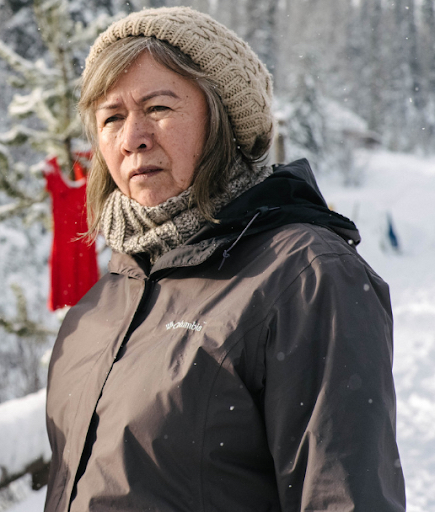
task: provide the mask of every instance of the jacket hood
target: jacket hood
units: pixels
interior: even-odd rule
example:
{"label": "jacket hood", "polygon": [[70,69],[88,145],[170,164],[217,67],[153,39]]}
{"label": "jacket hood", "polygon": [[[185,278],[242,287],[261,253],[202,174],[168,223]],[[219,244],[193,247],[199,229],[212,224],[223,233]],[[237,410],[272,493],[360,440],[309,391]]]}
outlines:
{"label": "jacket hood", "polygon": [[238,232],[246,228],[255,215],[256,219],[248,229],[246,234],[252,234],[284,225],[294,223],[309,223],[328,228],[335,232],[351,245],[357,245],[361,240],[358,230],[353,222],[347,218],[329,209],[321,193],[307,159],[301,159],[286,165],[273,165],[274,173],[261,183],[251,188],[221,210],[217,216],[219,223],[215,224],[210,223],[205,226],[193,237],[186,243],[193,244],[209,238],[214,238]]}

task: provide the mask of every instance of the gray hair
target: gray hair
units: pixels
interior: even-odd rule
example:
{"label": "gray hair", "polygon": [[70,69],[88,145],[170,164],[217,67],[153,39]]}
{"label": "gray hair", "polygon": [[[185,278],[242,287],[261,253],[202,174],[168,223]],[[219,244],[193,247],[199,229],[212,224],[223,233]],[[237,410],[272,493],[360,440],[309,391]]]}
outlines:
{"label": "gray hair", "polygon": [[97,101],[105,96],[129,66],[133,64],[142,52],[148,51],[156,62],[188,79],[193,80],[204,93],[209,109],[208,129],[202,154],[195,170],[193,184],[193,198],[202,214],[209,220],[213,220],[213,213],[210,198],[215,193],[224,191],[228,182],[231,170],[237,159],[243,158],[246,163],[252,163],[254,159],[242,154],[237,145],[232,126],[219,95],[219,89],[212,79],[203,72],[188,56],[169,44],[153,37],[135,36],[118,40],[105,49],[92,64],[81,84],[81,97],[78,106],[86,133],[93,147],[93,156],[89,173],[87,189],[88,235],[94,239],[98,233],[99,225],[105,202],[109,195],[116,187],[98,147],[95,111]]}

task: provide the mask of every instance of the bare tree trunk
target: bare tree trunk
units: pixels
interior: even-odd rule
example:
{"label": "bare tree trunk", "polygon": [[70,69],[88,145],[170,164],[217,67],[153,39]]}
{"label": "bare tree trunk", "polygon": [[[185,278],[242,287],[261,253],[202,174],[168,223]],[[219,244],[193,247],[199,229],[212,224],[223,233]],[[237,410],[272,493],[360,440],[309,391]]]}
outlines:
{"label": "bare tree trunk", "polygon": [[381,0],[371,0],[370,11],[370,36],[368,62],[370,73],[370,104],[369,127],[371,130],[380,131],[383,117],[382,92],[382,77],[383,73],[381,60],[382,56],[381,52],[382,46],[381,26],[382,20],[382,7]]}
{"label": "bare tree trunk", "polygon": [[246,9],[246,18],[247,22],[246,31],[244,37],[268,68],[271,73],[274,73],[276,62],[276,40],[275,42],[277,24],[276,20],[277,6],[277,0],[247,0]]}
{"label": "bare tree trunk", "polygon": [[[409,60],[410,76],[412,77],[411,90],[411,97],[413,100],[414,105],[417,110],[422,110],[424,107],[424,101],[422,92],[422,86],[421,65],[418,44],[418,39],[415,15],[415,0],[407,0],[408,21],[409,53]],[[435,26],[431,28],[434,30]]]}
{"label": "bare tree trunk", "polygon": [[423,135],[425,147],[430,151],[432,150],[431,143],[435,134],[435,54],[434,50],[435,46],[435,13],[433,0],[424,0],[422,8],[422,38],[421,49],[423,53],[422,58],[422,67],[423,65],[422,76],[426,76],[425,89],[422,93],[428,92],[425,110],[424,108],[425,118],[424,129],[425,133]]}

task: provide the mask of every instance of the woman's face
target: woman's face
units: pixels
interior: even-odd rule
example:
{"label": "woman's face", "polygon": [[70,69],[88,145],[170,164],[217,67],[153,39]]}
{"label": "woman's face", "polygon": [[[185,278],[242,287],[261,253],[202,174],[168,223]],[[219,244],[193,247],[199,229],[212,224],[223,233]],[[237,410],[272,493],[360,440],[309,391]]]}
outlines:
{"label": "woman's face", "polygon": [[148,52],[144,52],[110,90],[106,96],[98,101],[96,108],[96,117],[99,148],[105,160],[111,175],[121,192],[145,206],[155,206],[187,189],[191,185],[195,169],[203,148],[207,131],[208,109],[204,94],[197,85],[156,62]]}

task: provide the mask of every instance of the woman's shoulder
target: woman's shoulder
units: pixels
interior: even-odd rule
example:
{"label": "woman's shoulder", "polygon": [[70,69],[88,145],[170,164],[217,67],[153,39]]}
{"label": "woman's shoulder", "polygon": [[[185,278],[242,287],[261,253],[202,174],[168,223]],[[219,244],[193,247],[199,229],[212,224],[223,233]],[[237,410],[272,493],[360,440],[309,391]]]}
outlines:
{"label": "woman's shoulder", "polygon": [[66,335],[70,332],[75,332],[78,326],[81,328],[89,323],[92,324],[95,318],[101,319],[112,324],[115,322],[121,322],[126,309],[131,301],[137,295],[141,295],[143,287],[143,279],[132,279],[131,286],[126,287],[124,283],[124,274],[111,271],[101,277],[101,278],[84,296],[78,303],[69,310],[65,318],[61,327],[60,334]]}
{"label": "woman's shoulder", "polygon": [[273,251],[280,258],[284,264],[296,257],[302,258],[305,262],[311,262],[320,257],[329,257],[346,255],[360,261],[361,259],[356,250],[355,246],[351,240],[346,240],[329,228],[307,223],[291,223],[273,229],[260,235],[262,238],[271,240],[267,248]]}
{"label": "woman's shoulder", "polygon": [[257,257],[265,259],[267,268],[265,275],[278,275],[282,278],[274,281],[280,288],[292,285],[299,286],[301,282],[305,282],[307,275],[316,275],[315,282],[327,278],[331,286],[343,286],[347,283],[366,282],[368,278],[382,288],[386,286],[383,280],[359,254],[354,246],[329,228],[305,223],[297,223],[284,225],[267,232],[260,234],[257,240],[252,240],[249,244],[256,244],[264,249]]}

